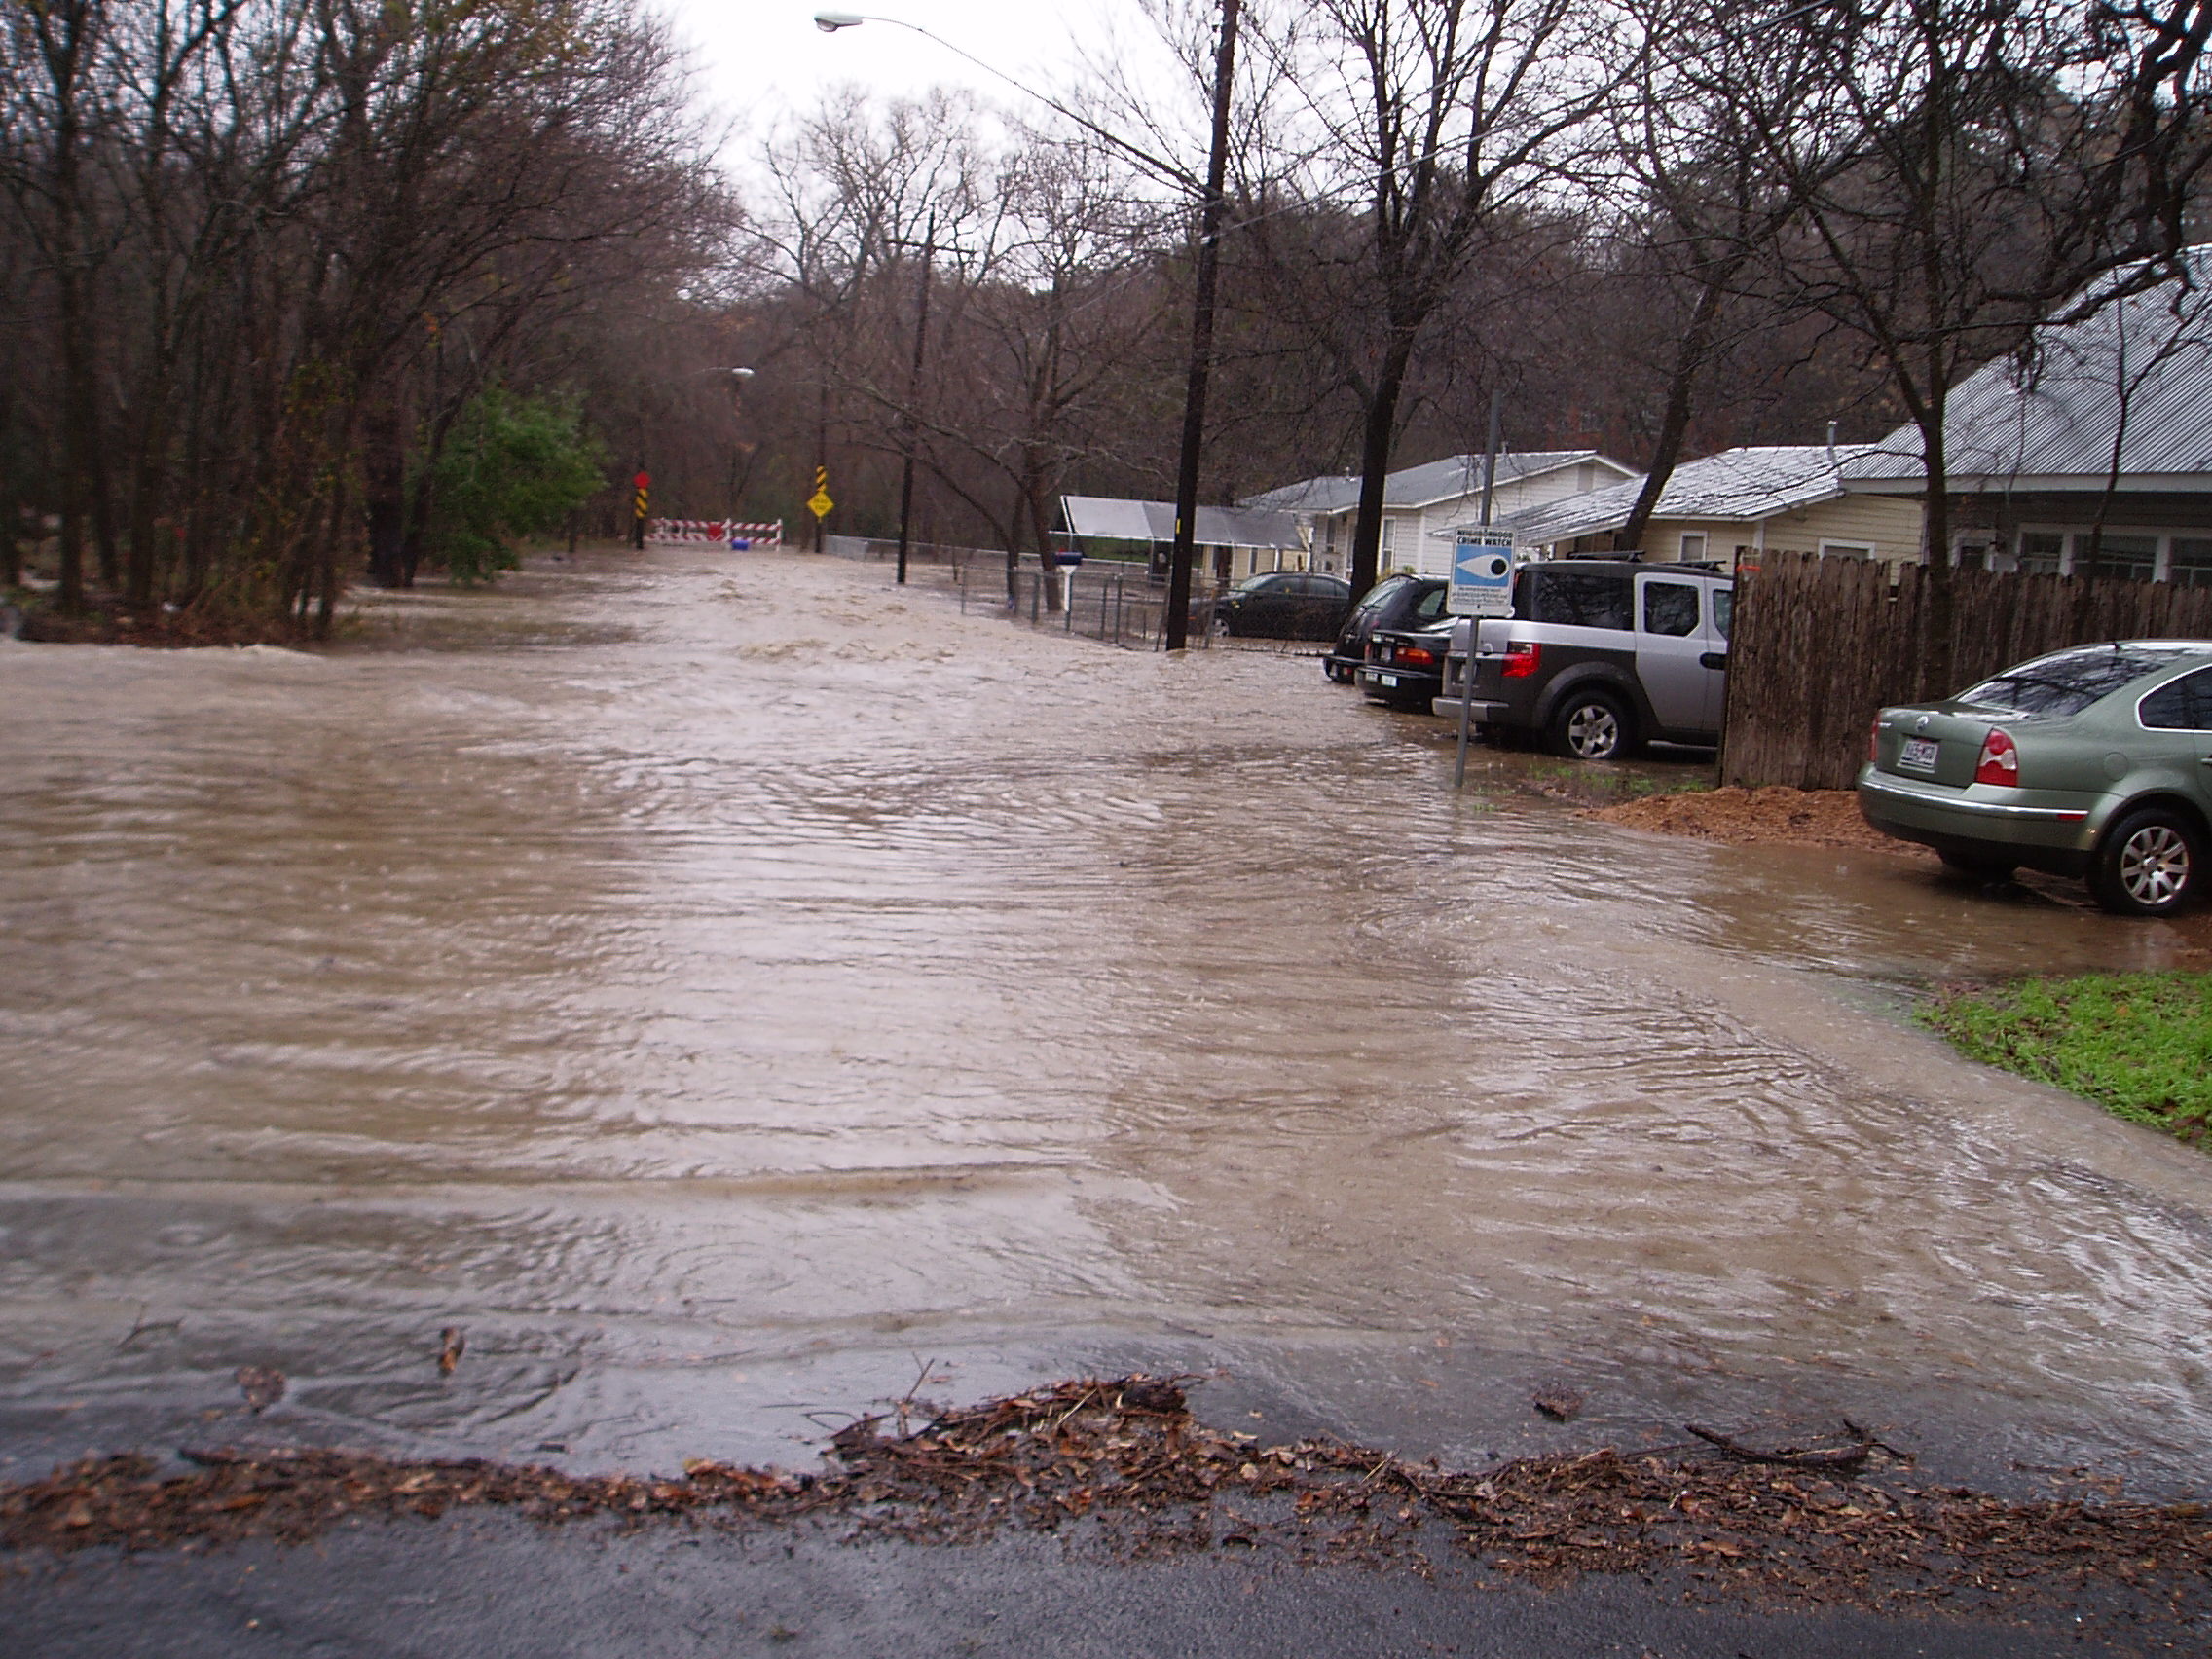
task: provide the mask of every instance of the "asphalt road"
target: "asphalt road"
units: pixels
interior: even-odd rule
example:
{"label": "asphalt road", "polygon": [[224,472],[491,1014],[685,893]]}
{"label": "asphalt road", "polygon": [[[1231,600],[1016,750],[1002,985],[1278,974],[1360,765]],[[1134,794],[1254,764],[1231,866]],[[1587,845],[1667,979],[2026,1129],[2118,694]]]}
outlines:
{"label": "asphalt road", "polygon": [[1308,1659],[1441,1654],[1528,1659],[1620,1655],[1669,1659],[1873,1659],[1877,1656],[2014,1659],[2023,1654],[2204,1653],[2212,1631],[2153,1627],[2110,1606],[2081,1621],[2069,1610],[2028,1621],[1762,1610],[1683,1602],[1679,1585],[1588,1579],[1567,1590],[1483,1589],[1447,1557],[1431,1582],[1402,1571],[1302,1567],[1283,1560],[1218,1556],[1126,1563],[1032,1535],[975,1545],[844,1544],[819,1534],[542,1531],[515,1519],[476,1517],[433,1523],[363,1526],[309,1546],[14,1562],[0,1585],[0,1653],[11,1659],[191,1659],[229,1654],[499,1659],[623,1655],[935,1656],[1014,1655]]}

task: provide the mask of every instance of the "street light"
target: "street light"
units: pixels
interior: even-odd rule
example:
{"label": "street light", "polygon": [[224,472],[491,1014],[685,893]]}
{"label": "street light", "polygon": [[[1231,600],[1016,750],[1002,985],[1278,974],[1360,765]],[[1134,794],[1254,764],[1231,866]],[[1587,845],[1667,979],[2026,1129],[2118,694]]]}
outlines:
{"label": "street light", "polygon": [[1175,516],[1163,646],[1172,650],[1186,646],[1201,442],[1212,351],[1220,238],[1226,205],[1224,191],[1239,0],[1220,0],[1221,27],[1215,55],[1211,141],[1206,176],[1202,181],[1112,132],[920,25],[890,18],[836,11],[817,12],[816,27],[829,34],[873,20],[905,28],[936,41],[1198,197],[1201,204],[1185,415],[1179,457]]}
{"label": "street light", "polygon": [[[741,430],[742,399],[740,393],[745,384],[755,377],[756,371],[750,367],[734,367],[711,369],[703,372],[728,376],[731,384],[734,429]],[[746,449],[733,430],[730,463],[725,488],[725,506],[729,511],[729,517],[734,519],[738,503],[740,462]]]}
{"label": "street light", "polygon": [[1026,95],[1032,97],[1139,162],[1143,166],[1195,195],[1203,193],[1201,181],[1182,167],[1149,152],[1093,122],[1055,99],[925,27],[903,19],[876,15],[824,10],[813,15],[817,28],[828,35],[872,21],[903,28],[932,40]]}

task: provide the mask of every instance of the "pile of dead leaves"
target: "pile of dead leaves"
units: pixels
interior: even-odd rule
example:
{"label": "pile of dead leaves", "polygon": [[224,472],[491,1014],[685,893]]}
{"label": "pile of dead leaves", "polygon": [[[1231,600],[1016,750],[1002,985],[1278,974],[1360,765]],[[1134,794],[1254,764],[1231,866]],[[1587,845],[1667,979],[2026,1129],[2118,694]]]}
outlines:
{"label": "pile of dead leaves", "polygon": [[824,1473],[797,1475],[693,1460],[680,1479],[582,1475],[474,1459],[415,1461],[342,1452],[185,1452],[189,1471],[165,1474],[143,1455],[92,1458],[0,1492],[0,1547],[192,1546],[259,1537],[300,1540],[350,1520],[495,1507],[548,1523],[606,1517],[633,1526],[675,1520],[769,1523],[827,1517],[865,1534],[960,1541],[1007,1528],[1052,1530],[1081,1519],[1128,1553],[1283,1546],[1302,1561],[1397,1562],[1426,1570],[1418,1544],[1439,1528],[1493,1571],[1549,1584],[1585,1572],[1679,1571],[1714,1588],[1864,1606],[1936,1596],[2002,1605],[2095,1583],[2198,1606],[2212,1588],[2212,1521],[2200,1504],[2004,1500],[1966,1490],[1906,1485],[1907,1465],[1891,1456],[1879,1478],[1864,1472],[1879,1444],[1861,1437],[1838,1451],[1764,1455],[1701,1429],[1710,1445],[1663,1456],[1601,1451],[1509,1461],[1480,1474],[1456,1473],[1324,1439],[1270,1447],[1198,1422],[1176,1379],[1072,1382],[957,1410],[859,1419],[833,1436]]}

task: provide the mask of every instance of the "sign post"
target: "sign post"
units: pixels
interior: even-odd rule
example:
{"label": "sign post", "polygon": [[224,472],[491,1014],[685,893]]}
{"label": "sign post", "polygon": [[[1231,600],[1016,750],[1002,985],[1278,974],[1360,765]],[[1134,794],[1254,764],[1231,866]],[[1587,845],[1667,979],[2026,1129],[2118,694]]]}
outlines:
{"label": "sign post", "polygon": [[828,491],[827,484],[827,465],[819,465],[816,469],[815,490],[805,504],[817,520],[816,548],[820,552],[822,544],[822,523],[832,509],[834,503]]}
{"label": "sign post", "polygon": [[1510,616],[1515,565],[1511,541],[1487,539],[1460,541],[1456,545],[1446,604],[1448,613],[1465,618],[1465,639],[1454,789],[1462,789],[1470,731],[1475,652],[1480,618]]}
{"label": "sign post", "polygon": [[634,477],[634,516],[631,540],[634,550],[643,551],[645,543],[645,533],[649,507],[650,474],[641,469]]}

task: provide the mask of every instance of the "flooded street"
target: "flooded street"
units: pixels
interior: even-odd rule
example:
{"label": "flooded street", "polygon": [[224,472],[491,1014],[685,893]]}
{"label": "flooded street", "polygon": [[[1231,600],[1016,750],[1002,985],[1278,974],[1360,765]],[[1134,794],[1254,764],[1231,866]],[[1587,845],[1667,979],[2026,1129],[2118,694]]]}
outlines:
{"label": "flooded street", "polygon": [[[0,645],[0,1448],[13,1474],[85,1448],[260,1434],[668,1468],[688,1453],[797,1462],[847,1414],[910,1387],[953,1399],[1101,1367],[1221,1371],[1200,1406],[1459,1458],[1723,1421],[1870,1419],[1981,1480],[2083,1465],[2156,1486],[2212,1476],[2212,1161],[2053,1092],[1968,1066],[1907,1022],[1907,992],[1939,977],[2186,961],[2177,928],[1955,889],[1906,858],[1675,843],[1592,822],[1513,787],[1532,758],[1478,751],[1466,795],[1453,796],[1445,724],[1370,709],[1301,657],[1209,651],[1170,660],[1008,626],[928,590],[894,596],[882,567],[690,549],[541,564],[488,594],[426,592],[370,605],[358,638],[325,654]],[[285,1372],[287,1398],[256,1423],[239,1409],[240,1365]],[[1571,1428],[1534,1418],[1529,1388],[1564,1378],[1589,1399]],[[435,1363],[447,1326],[467,1343],[451,1378]]]}

